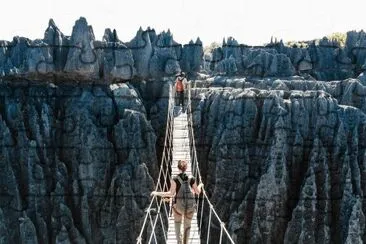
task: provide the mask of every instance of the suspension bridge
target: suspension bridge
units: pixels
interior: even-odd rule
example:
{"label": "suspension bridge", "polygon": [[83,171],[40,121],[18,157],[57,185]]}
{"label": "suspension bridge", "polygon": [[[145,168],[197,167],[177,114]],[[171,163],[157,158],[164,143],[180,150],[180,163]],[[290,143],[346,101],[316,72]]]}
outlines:
{"label": "suspension bridge", "polygon": [[[186,173],[195,177],[197,184],[202,182],[202,179],[198,163],[195,144],[192,119],[191,100],[191,91],[190,86],[187,90],[187,108],[184,113],[179,107],[175,106],[175,93],[171,84],[169,91],[169,98],[167,120],[164,147],[157,184],[155,190],[161,192],[165,192],[169,191],[171,178],[179,173],[177,166],[178,160],[185,160],[189,163]],[[153,196],[147,209],[140,233],[137,239],[137,244],[151,243],[158,244],[162,243],[173,244],[178,244],[175,233],[175,225],[172,210],[172,198],[164,198],[157,196]],[[191,229],[189,238],[185,244],[216,243],[226,243],[235,244],[223,223],[215,210],[203,188],[203,190],[197,200],[196,210],[191,223]]]}

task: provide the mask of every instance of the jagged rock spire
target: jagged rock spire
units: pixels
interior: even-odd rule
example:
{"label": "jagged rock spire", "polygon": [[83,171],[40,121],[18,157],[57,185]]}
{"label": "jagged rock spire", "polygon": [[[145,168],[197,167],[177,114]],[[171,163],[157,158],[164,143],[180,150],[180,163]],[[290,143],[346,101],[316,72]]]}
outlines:
{"label": "jagged rock spire", "polygon": [[117,32],[114,28],[113,31],[109,28],[106,28],[103,37],[103,41],[110,42],[120,42],[119,38],[118,37]]}
{"label": "jagged rock spire", "polygon": [[99,63],[97,62],[97,58],[96,53],[94,49],[93,42],[95,38],[92,27],[88,25],[87,21],[84,17],[80,17],[75,23],[72,33],[70,44],[76,47],[70,49],[65,67],[65,72],[74,72],[78,73],[83,76],[94,78],[99,78]]}

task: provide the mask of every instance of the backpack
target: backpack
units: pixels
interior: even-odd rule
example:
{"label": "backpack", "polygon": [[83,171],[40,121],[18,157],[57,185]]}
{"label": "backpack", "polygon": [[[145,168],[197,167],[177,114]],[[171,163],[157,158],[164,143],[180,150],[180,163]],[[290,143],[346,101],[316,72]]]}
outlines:
{"label": "backpack", "polygon": [[179,175],[176,177],[180,183],[180,187],[176,195],[176,206],[179,210],[183,212],[188,211],[188,212],[193,210],[194,212],[196,205],[195,196],[191,190],[190,183],[191,178],[187,176],[187,179],[183,181],[181,177]]}
{"label": "backpack", "polygon": [[183,80],[177,79],[176,84],[176,90],[177,92],[181,92],[184,91]]}

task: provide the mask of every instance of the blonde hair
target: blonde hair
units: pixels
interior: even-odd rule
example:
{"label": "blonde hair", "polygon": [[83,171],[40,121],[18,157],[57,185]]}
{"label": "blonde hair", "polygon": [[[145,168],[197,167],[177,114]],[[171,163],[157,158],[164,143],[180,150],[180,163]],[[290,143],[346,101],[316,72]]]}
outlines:
{"label": "blonde hair", "polygon": [[178,160],[178,169],[184,172],[186,171],[187,167],[187,162],[184,160]]}

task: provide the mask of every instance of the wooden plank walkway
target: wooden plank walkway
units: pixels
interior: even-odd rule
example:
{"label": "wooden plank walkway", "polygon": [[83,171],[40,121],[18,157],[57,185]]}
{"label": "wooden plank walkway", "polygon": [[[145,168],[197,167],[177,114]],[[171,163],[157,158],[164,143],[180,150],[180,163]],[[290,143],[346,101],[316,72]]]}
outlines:
{"label": "wooden plank walkway", "polygon": [[[178,160],[186,160],[188,163],[187,174],[192,174],[190,160],[190,151],[188,133],[188,127],[187,114],[181,112],[179,107],[176,106],[174,112],[178,115],[174,117],[173,140],[173,154],[172,171],[172,175],[177,175],[179,172],[177,165]],[[200,244],[200,240],[197,219],[197,214],[195,213],[193,217],[191,225],[190,238],[188,242],[190,244]],[[168,234],[167,244],[177,244],[175,233],[174,216],[173,218],[173,214],[169,219]],[[182,226],[183,229],[183,223]]]}

